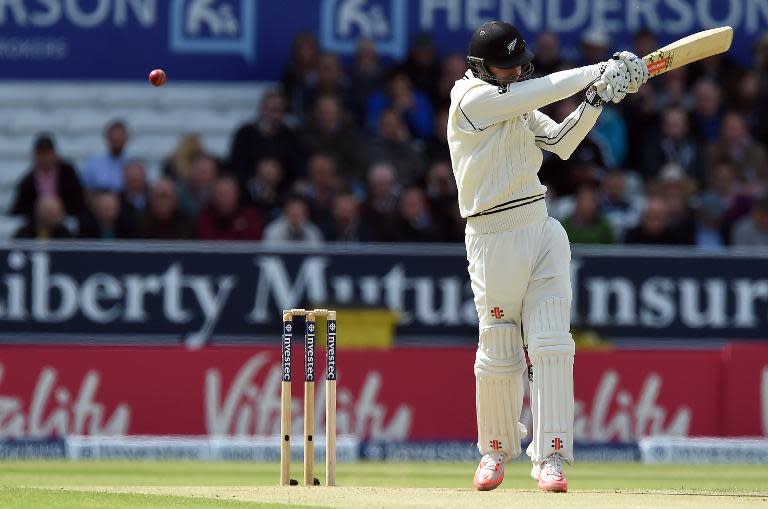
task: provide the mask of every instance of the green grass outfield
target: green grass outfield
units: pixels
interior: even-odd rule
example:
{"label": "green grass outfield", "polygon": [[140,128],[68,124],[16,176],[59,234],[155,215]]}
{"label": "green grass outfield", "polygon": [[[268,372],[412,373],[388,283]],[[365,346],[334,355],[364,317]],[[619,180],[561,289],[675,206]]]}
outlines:
{"label": "green grass outfield", "polygon": [[[473,508],[492,509],[498,507],[619,509],[639,507],[644,509],[768,507],[768,466],[694,466],[623,464],[580,464],[567,470],[570,490],[567,494],[540,493],[529,476],[527,463],[509,464],[503,487],[491,492],[479,493],[470,488],[475,465],[450,463],[364,463],[339,465],[337,475],[339,487],[277,487],[278,465],[258,463],[104,462],[25,461],[21,462],[0,462],[0,509],[135,509],[208,508],[241,509],[296,507],[383,508]],[[300,465],[294,465],[294,477],[300,478]],[[323,480],[322,465],[318,465],[317,477]]]}

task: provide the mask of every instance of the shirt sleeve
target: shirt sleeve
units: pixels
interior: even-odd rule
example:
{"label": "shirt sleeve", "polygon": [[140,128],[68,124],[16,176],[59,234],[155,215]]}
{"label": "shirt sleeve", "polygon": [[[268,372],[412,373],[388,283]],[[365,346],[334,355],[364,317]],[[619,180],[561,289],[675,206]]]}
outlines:
{"label": "shirt sleeve", "polygon": [[473,130],[482,130],[496,123],[501,122],[566,98],[582,90],[599,77],[600,71],[598,64],[553,73],[544,77],[509,84],[505,89],[490,84],[471,87],[461,99],[459,105],[461,112]]}
{"label": "shirt sleeve", "polygon": [[529,128],[534,132],[536,145],[540,148],[557,154],[562,159],[568,159],[575,149],[588,134],[596,122],[602,109],[591,106],[584,102],[560,123],[555,122],[547,115],[537,110],[532,111],[528,121]]}

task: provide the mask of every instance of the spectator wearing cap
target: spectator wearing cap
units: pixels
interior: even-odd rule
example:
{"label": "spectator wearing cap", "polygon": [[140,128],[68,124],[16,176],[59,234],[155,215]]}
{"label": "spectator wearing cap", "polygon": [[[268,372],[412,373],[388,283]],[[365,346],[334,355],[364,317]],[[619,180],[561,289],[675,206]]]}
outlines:
{"label": "spectator wearing cap", "polygon": [[197,237],[202,240],[259,240],[262,234],[263,222],[257,211],[249,205],[243,205],[240,200],[240,192],[237,180],[231,175],[221,175],[215,182],[209,204],[200,212],[197,222]]}
{"label": "spectator wearing cap", "polygon": [[128,159],[126,155],[126,146],[129,140],[128,128],[123,121],[117,120],[109,123],[106,127],[104,133],[107,149],[106,153],[93,156],[85,161],[81,169],[81,179],[83,186],[86,190],[111,190],[118,193],[122,191],[123,185],[123,167]]}
{"label": "spectator wearing cap", "polygon": [[359,130],[353,123],[344,110],[338,96],[332,95],[324,95],[319,97],[315,104],[312,117],[301,133],[302,141],[311,153],[324,152],[332,156],[337,164],[337,170],[342,177],[350,181],[364,181],[365,153],[362,140],[359,134]]}
{"label": "spectator wearing cap", "polygon": [[150,190],[148,205],[139,222],[137,236],[146,239],[176,240],[192,238],[193,230],[188,219],[179,208],[175,183],[170,179],[163,177],[156,181]]}
{"label": "spectator wearing cap", "polygon": [[566,231],[571,242],[578,244],[609,244],[614,242],[614,235],[610,223],[600,212],[598,195],[593,186],[585,185],[579,188],[575,196],[575,207],[573,213],[563,222],[563,226]]}
{"label": "spectator wearing cap", "polygon": [[281,216],[267,226],[264,232],[264,241],[270,243],[276,243],[295,242],[307,245],[320,245],[323,241],[323,236],[319,228],[309,221],[309,208],[305,200],[297,195],[291,195],[286,200],[283,206]]}
{"label": "spectator wearing cap", "polygon": [[721,134],[719,138],[708,146],[706,150],[706,160],[710,169],[715,161],[728,161],[741,170],[741,176],[754,193],[760,193],[768,189],[768,152],[764,146],[752,139],[743,115],[731,110],[723,116],[721,126]]}
{"label": "spectator wearing cap", "polygon": [[653,145],[646,148],[642,172],[643,176],[648,180],[656,178],[663,167],[668,164],[673,163],[682,170],[684,174],[702,183],[704,178],[699,151],[699,145],[690,132],[688,116],[682,108],[675,107],[667,110],[662,114],[662,122],[661,129],[653,141]]}
{"label": "spectator wearing cap", "polygon": [[731,244],[735,246],[768,246],[768,198],[763,198],[756,203],[749,216],[742,219],[734,225]]}
{"label": "spectator wearing cap", "polygon": [[[425,139],[433,132],[433,108],[427,95],[414,87],[410,77],[405,73],[400,71],[394,73],[387,82],[386,91],[376,92],[369,99],[367,105],[367,127],[370,132],[375,132],[380,123],[380,119],[384,112],[393,112],[407,126],[410,133],[416,138]],[[439,75],[439,69],[432,79]]]}
{"label": "spectator wearing cap", "polygon": [[658,245],[670,245],[678,243],[668,224],[668,210],[666,202],[662,197],[652,195],[647,198],[640,224],[627,232],[625,239],[625,244]]}
{"label": "spectator wearing cap", "polygon": [[94,190],[89,198],[89,213],[80,223],[78,237],[86,239],[100,239],[104,240],[133,238],[135,236],[134,225],[121,210],[121,201],[118,194],[109,190]]}
{"label": "spectator wearing cap", "polygon": [[83,190],[77,173],[73,166],[59,158],[52,138],[47,135],[39,135],[34,142],[32,153],[32,167],[21,179],[16,188],[13,204],[10,209],[10,213],[14,215],[22,215],[31,218],[35,213],[36,205],[40,197],[57,196],[63,205],[65,213],[74,216],[79,215],[84,209],[84,201]]}
{"label": "spectator wearing cap", "polygon": [[243,184],[251,177],[257,161],[267,157],[279,159],[286,173],[287,180],[292,180],[300,173],[304,158],[299,138],[293,129],[286,124],[286,100],[284,95],[278,91],[272,91],[264,94],[260,102],[258,119],[240,126],[234,135],[229,156],[229,167]]}
{"label": "spectator wearing cap", "polygon": [[28,219],[27,224],[21,227],[14,236],[14,238],[21,239],[33,239],[37,240],[60,239],[67,239],[72,237],[71,233],[63,224],[65,210],[63,203],[59,197],[53,194],[49,194],[40,196],[35,203],[34,216]]}

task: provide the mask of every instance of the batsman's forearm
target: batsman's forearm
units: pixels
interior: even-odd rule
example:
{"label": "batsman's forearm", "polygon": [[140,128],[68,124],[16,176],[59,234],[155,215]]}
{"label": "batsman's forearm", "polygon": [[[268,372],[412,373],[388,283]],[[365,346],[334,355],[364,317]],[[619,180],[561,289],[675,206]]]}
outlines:
{"label": "batsman's forearm", "polygon": [[511,84],[505,93],[500,93],[496,87],[488,86],[479,86],[469,90],[462,99],[460,105],[463,112],[474,125],[484,127],[494,124],[553,103],[568,97],[584,89],[600,76],[599,64],[562,71],[543,77]]}
{"label": "batsman's forearm", "polygon": [[564,160],[568,159],[594,126],[602,110],[600,107],[595,107],[584,102],[561,123],[554,126],[544,135],[536,135],[536,145],[543,149],[557,154],[560,158]]}

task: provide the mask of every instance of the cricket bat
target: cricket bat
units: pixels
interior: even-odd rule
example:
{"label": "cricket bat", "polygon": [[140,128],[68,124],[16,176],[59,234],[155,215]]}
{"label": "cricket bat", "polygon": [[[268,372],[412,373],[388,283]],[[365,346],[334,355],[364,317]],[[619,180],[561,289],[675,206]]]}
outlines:
{"label": "cricket bat", "polygon": [[[643,61],[647,64],[650,78],[703,59],[726,51],[730,48],[733,37],[733,28],[726,26],[705,30],[685,37],[669,44],[643,57]],[[596,90],[605,89],[606,83],[599,81],[592,86]]]}
{"label": "cricket bat", "polygon": [[711,56],[725,52],[730,48],[733,37],[733,29],[727,26],[702,31],[688,36],[671,43],[643,57],[644,62],[648,65],[649,77],[653,77]]}

